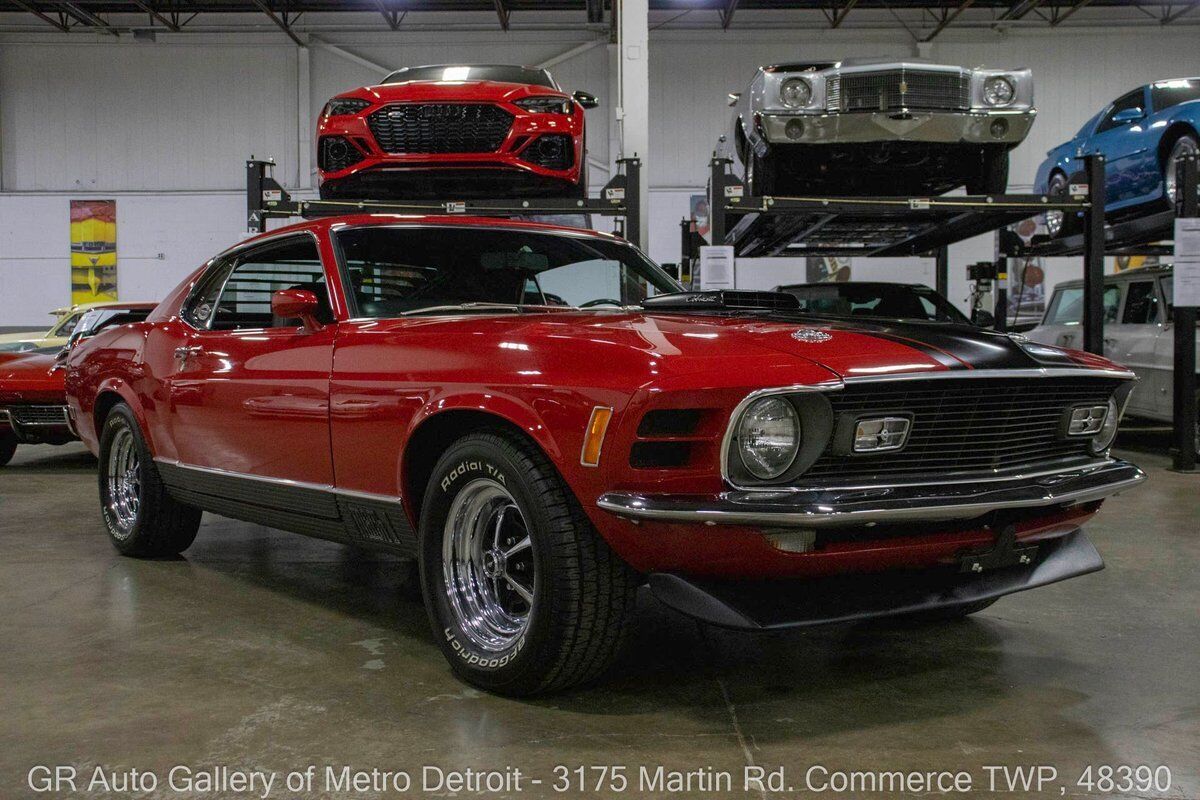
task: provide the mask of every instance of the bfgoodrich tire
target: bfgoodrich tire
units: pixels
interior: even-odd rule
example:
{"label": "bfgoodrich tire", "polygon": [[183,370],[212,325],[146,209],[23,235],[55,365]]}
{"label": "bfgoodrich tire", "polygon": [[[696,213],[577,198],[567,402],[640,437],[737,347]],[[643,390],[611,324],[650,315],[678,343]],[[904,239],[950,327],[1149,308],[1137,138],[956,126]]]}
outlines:
{"label": "bfgoodrich tire", "polygon": [[454,671],[469,684],[504,695],[523,696],[560,690],[596,678],[610,663],[623,642],[634,604],[637,578],[597,534],[563,480],[542,453],[517,434],[500,431],[471,434],[451,445],[436,464],[425,492],[420,521],[420,557],[422,588],[434,635]]}
{"label": "bfgoodrich tire", "polygon": [[202,515],[200,510],[178,502],[167,494],[133,412],[125,403],[118,403],[110,412],[101,429],[99,461],[99,491],[103,517],[110,541],[121,554],[136,557],[164,557],[178,555],[194,542]]}

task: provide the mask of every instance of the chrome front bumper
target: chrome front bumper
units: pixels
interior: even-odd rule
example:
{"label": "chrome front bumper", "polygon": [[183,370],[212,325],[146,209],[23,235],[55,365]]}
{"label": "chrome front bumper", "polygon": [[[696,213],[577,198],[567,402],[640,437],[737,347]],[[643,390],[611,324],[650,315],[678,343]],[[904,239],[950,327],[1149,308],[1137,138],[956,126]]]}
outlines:
{"label": "chrome front bumper", "polygon": [[618,516],[636,521],[785,528],[821,529],[875,523],[893,523],[971,519],[993,511],[1075,504],[1098,500],[1139,484],[1147,477],[1138,467],[1120,460],[1108,460],[1069,470],[1044,475],[969,482],[843,489],[729,491],[714,498],[673,495],[648,496],[624,492],[607,492],[596,501],[599,508]]}
{"label": "chrome front bumper", "polygon": [[[757,116],[764,136],[771,144],[842,144],[893,141],[944,143],[1001,144],[1015,145],[1024,140],[1035,118],[1036,110],[1025,110],[909,112],[866,112],[790,114],[764,112]],[[803,134],[789,136],[786,130],[788,123],[798,119],[803,123]],[[998,120],[1006,121],[1006,131],[998,137],[991,130],[992,123]]]}

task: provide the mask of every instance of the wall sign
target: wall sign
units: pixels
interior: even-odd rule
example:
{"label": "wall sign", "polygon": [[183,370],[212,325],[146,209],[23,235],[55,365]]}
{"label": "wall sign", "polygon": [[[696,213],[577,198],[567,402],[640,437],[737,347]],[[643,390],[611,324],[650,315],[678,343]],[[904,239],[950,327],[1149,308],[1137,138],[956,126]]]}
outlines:
{"label": "wall sign", "polygon": [[71,293],[74,304],[117,300],[116,221],[116,200],[70,200]]}

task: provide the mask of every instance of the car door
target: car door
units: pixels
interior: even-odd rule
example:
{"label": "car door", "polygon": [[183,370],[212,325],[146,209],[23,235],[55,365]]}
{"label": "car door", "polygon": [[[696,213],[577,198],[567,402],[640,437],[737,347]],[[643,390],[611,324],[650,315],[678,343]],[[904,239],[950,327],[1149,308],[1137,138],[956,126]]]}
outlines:
{"label": "car door", "polygon": [[[1028,338],[1036,342],[1072,349],[1083,349],[1083,339],[1082,320],[1084,301],[1083,287],[1076,285],[1056,288],[1042,325],[1029,332]],[[1121,284],[1110,282],[1104,287],[1103,302],[1106,346],[1105,351],[1108,355],[1109,326],[1117,321],[1121,295]]]}
{"label": "car door", "polygon": [[[188,300],[182,314],[190,329],[174,349],[174,372],[168,382],[171,434],[180,463],[254,476],[327,486],[334,482],[329,441],[329,386],[335,330],[324,271],[315,235],[304,232],[238,251],[209,271]],[[271,312],[271,294],[279,289],[313,290],[321,303],[321,330],[309,330],[294,320],[275,319]]]}
{"label": "car door", "polygon": [[1134,388],[1128,407],[1130,412],[1145,415],[1161,414],[1161,370],[1156,368],[1156,345],[1162,329],[1160,317],[1160,303],[1153,275],[1131,280],[1126,283],[1125,296],[1119,324],[1105,330],[1106,343],[1111,341],[1113,358],[1136,373],[1139,379]]}
{"label": "car door", "polygon": [[[1145,116],[1147,109],[1146,88],[1142,87],[1118,98],[1101,117],[1085,149],[1089,154],[1104,154],[1106,161],[1106,176],[1107,208],[1136,204],[1156,190],[1158,180],[1156,154],[1151,137],[1145,129]],[[1131,119],[1125,115],[1136,115]]]}

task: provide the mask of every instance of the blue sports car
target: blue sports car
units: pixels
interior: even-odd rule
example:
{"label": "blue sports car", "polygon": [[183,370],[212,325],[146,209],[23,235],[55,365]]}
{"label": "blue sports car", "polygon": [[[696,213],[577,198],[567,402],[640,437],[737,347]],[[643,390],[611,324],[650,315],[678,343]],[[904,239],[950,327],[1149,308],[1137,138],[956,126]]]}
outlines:
{"label": "blue sports car", "polygon": [[[1200,77],[1157,81],[1124,94],[1086,122],[1072,139],[1050,150],[1037,172],[1034,192],[1065,196],[1071,183],[1080,182],[1081,156],[1102,152],[1106,158],[1106,213],[1111,217],[1132,217],[1166,208],[1175,200],[1175,170],[1167,167],[1183,154],[1200,151]],[[1049,211],[1045,217],[1050,236],[1063,236],[1074,232],[1079,220]]]}

